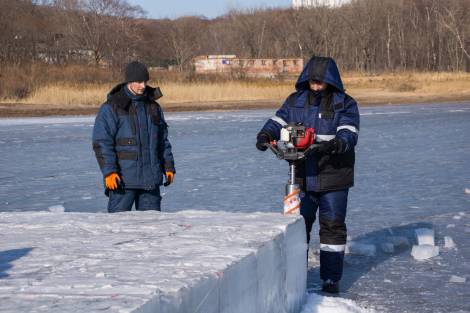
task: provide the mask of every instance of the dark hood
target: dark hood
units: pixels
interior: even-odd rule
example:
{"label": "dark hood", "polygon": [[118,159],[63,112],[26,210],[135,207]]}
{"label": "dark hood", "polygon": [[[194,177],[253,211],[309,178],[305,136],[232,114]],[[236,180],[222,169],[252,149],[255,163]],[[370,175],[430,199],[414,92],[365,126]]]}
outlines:
{"label": "dark hood", "polygon": [[[126,93],[124,89],[127,83],[120,83],[111,89],[107,96],[108,102],[113,102],[120,106],[121,108],[126,109],[131,103],[131,99]],[[152,102],[157,100],[163,96],[159,87],[154,88],[150,86],[146,86],[143,97],[148,99]]]}
{"label": "dark hood", "polygon": [[295,87],[298,91],[303,90],[309,90],[309,80],[316,80],[324,82],[328,84],[332,87],[338,92],[344,93],[344,89],[343,85],[336,62],[332,58],[328,57],[323,57],[313,56],[309,61],[304,68],[297,81]]}

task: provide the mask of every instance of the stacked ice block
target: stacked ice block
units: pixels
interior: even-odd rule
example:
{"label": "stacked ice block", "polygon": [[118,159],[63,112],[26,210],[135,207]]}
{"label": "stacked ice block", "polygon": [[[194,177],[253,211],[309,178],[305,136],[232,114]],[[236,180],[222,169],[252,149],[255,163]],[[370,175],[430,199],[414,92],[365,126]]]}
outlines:
{"label": "stacked ice block", "polygon": [[137,212],[117,214],[43,213],[0,213],[0,302],[4,312],[172,312],[224,312],[299,312],[304,301],[307,270],[305,227],[302,218],[263,213],[245,214],[199,211],[184,211],[174,214],[166,214],[154,212]]}

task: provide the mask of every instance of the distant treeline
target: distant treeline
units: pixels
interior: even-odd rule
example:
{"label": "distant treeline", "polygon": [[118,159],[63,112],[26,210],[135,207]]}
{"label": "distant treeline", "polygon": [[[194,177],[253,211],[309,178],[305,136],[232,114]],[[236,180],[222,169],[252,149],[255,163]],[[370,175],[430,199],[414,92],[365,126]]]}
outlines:
{"label": "distant treeline", "polygon": [[255,58],[309,57],[314,54],[335,57],[342,69],[370,72],[405,70],[436,71],[470,71],[470,0],[354,0],[349,4],[337,8],[321,7],[306,9],[273,9],[242,11],[232,11],[216,19],[193,16],[171,20],[167,19],[155,20],[145,18],[145,13],[140,7],[131,5],[125,0],[3,0],[0,12],[0,64],[9,66],[33,63],[39,61],[55,64],[91,63],[118,69],[127,61],[138,58],[154,66],[174,65],[181,70],[190,69],[193,56],[212,54],[235,54],[240,57]]}

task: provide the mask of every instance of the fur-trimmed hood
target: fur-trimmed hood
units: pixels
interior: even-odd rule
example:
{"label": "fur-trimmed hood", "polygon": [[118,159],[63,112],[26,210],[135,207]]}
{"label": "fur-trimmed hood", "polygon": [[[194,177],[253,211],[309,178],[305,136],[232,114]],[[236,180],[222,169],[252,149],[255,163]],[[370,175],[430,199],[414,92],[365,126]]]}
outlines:
{"label": "fur-trimmed hood", "polygon": [[[131,98],[127,95],[125,91],[125,87],[128,83],[120,83],[111,89],[107,96],[107,100],[111,103],[115,103],[118,107],[126,111],[132,102]],[[143,98],[150,102],[154,102],[163,96],[159,87],[153,88],[155,87],[147,86],[144,92]]]}

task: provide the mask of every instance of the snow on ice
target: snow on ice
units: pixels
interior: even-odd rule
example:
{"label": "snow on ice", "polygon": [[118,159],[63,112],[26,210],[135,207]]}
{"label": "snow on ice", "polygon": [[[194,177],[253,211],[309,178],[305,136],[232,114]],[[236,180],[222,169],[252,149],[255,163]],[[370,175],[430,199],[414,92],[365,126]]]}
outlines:
{"label": "snow on ice", "polygon": [[[404,107],[363,107],[362,112],[363,130],[358,148],[357,185],[351,193],[348,211],[350,240],[376,244],[376,257],[349,255],[342,283],[342,296],[364,305],[376,307],[378,312],[428,313],[441,312],[470,312],[470,303],[466,296],[470,291],[469,283],[447,284],[452,273],[465,280],[470,272],[469,225],[470,214],[458,211],[468,210],[470,190],[468,183],[468,158],[470,151],[466,135],[470,113],[470,103],[454,105],[441,103],[434,105],[409,105],[405,114],[392,115]],[[249,142],[266,118],[273,115],[272,110],[258,111],[202,113],[169,113],[171,137],[180,175],[170,189],[163,190],[165,212],[176,212],[182,208],[246,212],[261,210],[266,212],[279,210],[279,198],[276,189],[281,195],[285,181],[286,165],[259,152]],[[61,118],[0,119],[1,142],[9,149],[2,150],[0,197],[0,210],[5,212],[46,210],[61,203],[67,211],[96,213],[106,211],[106,199],[102,193],[102,180],[90,147],[90,134],[94,117]],[[46,261],[37,258],[35,270],[20,272],[24,283],[23,297],[38,297],[26,291],[40,289],[52,272],[67,283],[60,275],[70,269],[77,278],[87,277],[69,288],[58,287],[65,296],[51,296],[36,307],[38,311],[50,311],[51,303],[73,304],[73,293],[78,293],[87,285],[100,284],[99,291],[111,293],[120,287],[108,282],[117,278],[107,269],[91,271],[100,258],[110,259],[107,250],[93,252],[86,248],[74,250],[73,257],[60,251],[60,242],[67,239],[51,236],[49,230],[38,229],[38,237],[45,236],[59,253]],[[5,310],[8,298],[2,297],[12,286],[6,284],[8,276],[16,270],[18,262],[41,251],[33,247],[38,238],[33,238],[30,245],[20,248],[3,249],[10,235],[0,231],[0,310]],[[427,262],[416,262],[409,256],[414,230],[419,228],[434,228],[441,249],[439,257]],[[121,236],[121,227],[109,227],[118,223],[101,222],[97,227],[87,227],[85,223],[69,226],[57,226],[66,238],[69,228],[81,233],[84,241],[90,241],[91,235],[109,232]],[[107,267],[118,271],[122,289],[126,291],[131,283],[138,284],[134,277],[135,268],[130,273],[118,262],[108,262]],[[140,246],[147,240],[135,243],[123,243],[115,247],[134,247],[135,264],[138,268],[145,267],[140,260],[150,252]],[[452,139],[440,140],[439,153],[429,153],[429,147],[419,139],[428,137]],[[309,278],[317,289],[320,283],[318,264],[309,267]],[[202,175],[201,168],[193,165],[202,162],[213,163],[213,171]],[[28,301],[19,301],[11,312],[29,311]],[[458,249],[446,249],[445,236],[451,236],[458,244]],[[106,302],[95,306],[104,312],[115,310],[114,303]],[[444,108],[467,108],[465,114],[448,114]],[[179,274],[167,279],[168,288],[172,288],[180,279]],[[400,125],[401,133],[413,133],[415,136],[401,136],[390,131]],[[174,262],[180,266],[193,262],[179,258]],[[383,244],[390,250],[393,242],[394,253],[384,253]],[[149,283],[146,290],[157,290],[155,284]],[[436,129],[435,124],[450,126]],[[155,243],[150,251],[161,248]],[[397,168],[407,175],[397,175]],[[211,244],[206,249],[220,249]],[[68,212],[55,217],[71,216]],[[319,305],[310,311],[319,312]],[[118,301],[125,296],[116,295]],[[399,240],[388,237],[401,236]],[[436,123],[428,123],[431,117]],[[176,247],[176,255],[182,249]]]}
{"label": "snow on ice", "polygon": [[201,211],[183,211],[178,213],[134,212],[117,214],[53,213],[0,213],[0,280],[0,300],[2,312],[201,312],[209,313],[226,312],[300,312],[305,298],[307,273],[305,228],[303,219],[296,217],[288,217],[273,213],[255,213],[251,214]]}
{"label": "snow on ice", "polygon": [[367,309],[359,307],[354,301],[347,299],[340,298],[336,297],[329,297],[323,296],[316,294],[311,294],[308,298],[306,304],[303,309],[301,313],[372,313],[376,312],[372,309]]}

